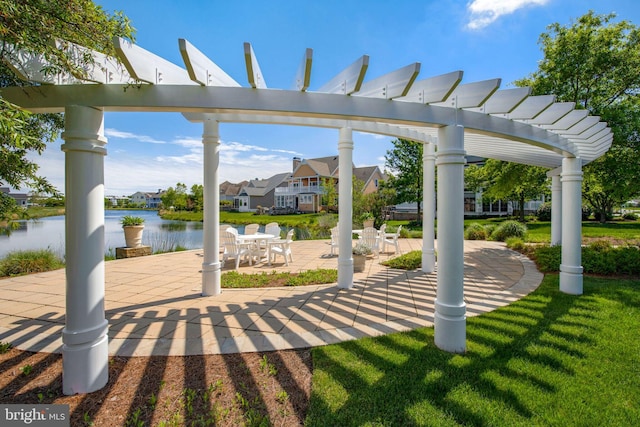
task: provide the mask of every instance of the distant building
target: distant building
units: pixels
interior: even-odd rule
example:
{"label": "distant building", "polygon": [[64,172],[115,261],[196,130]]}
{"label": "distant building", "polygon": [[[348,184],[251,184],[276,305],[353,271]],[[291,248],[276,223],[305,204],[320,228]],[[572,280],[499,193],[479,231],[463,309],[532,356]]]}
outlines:
{"label": "distant building", "polygon": [[137,205],[143,206],[147,208],[154,209],[159,208],[162,202],[161,197],[166,193],[162,189],[158,189],[157,193],[143,192],[138,192],[134,193],[131,197],[131,202]]}
{"label": "distant building", "polygon": [[243,187],[244,187],[250,183],[246,180],[239,183],[232,183],[228,181],[221,183],[219,187],[220,197],[220,201],[225,201],[225,200],[233,202],[235,198],[239,195]]}
{"label": "distant building", "polygon": [[267,179],[261,179],[251,180],[243,187],[238,195],[234,199],[234,207],[242,212],[251,211],[256,211],[258,207],[269,208],[275,205],[275,193],[276,189],[287,185],[287,179],[290,175],[288,172],[277,174]]}
{"label": "distant building", "polygon": [[28,195],[24,193],[12,193],[10,192],[10,188],[6,187],[0,187],[0,192],[14,199],[17,205],[21,207],[25,207],[25,209],[28,205]]}
{"label": "distant building", "polygon": [[[331,178],[337,187],[339,172],[339,156],[330,156],[321,158],[309,159],[293,158],[292,171],[287,180],[287,185],[277,187],[275,193],[275,207],[281,209],[292,209],[306,213],[320,211],[324,189],[322,185],[323,179]],[[368,194],[378,191],[379,182],[386,177],[377,166],[356,167],[352,165],[353,175],[357,179],[365,183],[363,193]]]}

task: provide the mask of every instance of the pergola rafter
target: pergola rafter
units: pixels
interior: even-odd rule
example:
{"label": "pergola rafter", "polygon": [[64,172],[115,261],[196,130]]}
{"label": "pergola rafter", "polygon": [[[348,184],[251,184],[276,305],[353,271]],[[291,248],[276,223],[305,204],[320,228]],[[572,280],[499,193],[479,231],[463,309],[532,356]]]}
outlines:
{"label": "pergola rafter", "polygon": [[[207,296],[220,294],[218,162],[220,145],[219,123],[262,123],[333,128],[338,129],[340,217],[351,218],[351,172],[354,130],[415,140],[425,144],[423,161],[425,194],[422,270],[429,273],[435,271],[434,228],[436,163],[438,176],[438,285],[434,316],[436,345],[446,351],[461,352],[466,350],[466,321],[463,294],[463,172],[466,154],[550,168],[552,183],[552,242],[563,244],[560,290],[573,294],[582,294],[581,239],[581,194],[582,166],[607,152],[614,137],[606,123],[567,102],[556,102],[554,95],[532,96],[530,88],[500,89],[501,78],[462,84],[462,70],[417,80],[422,67],[418,62],[366,81],[369,57],[365,54],[314,91],[312,81],[313,51],[307,48],[295,75],[294,90],[269,90],[252,46],[245,42],[243,55],[249,87],[243,87],[186,39],[178,42],[185,69],[123,39],[115,38],[118,60],[66,42],[58,46],[80,57],[91,55],[94,63],[82,67],[82,75],[44,73],[50,65],[42,56],[16,51],[3,59],[25,80],[36,83],[32,86],[1,89],[3,98],[32,112],[65,112],[65,133],[67,216],[67,323],[63,333],[63,389],[66,394],[94,391],[106,385],[108,353],[104,312],[104,242],[103,171],[106,139],[103,134],[104,111],[181,112],[189,121],[202,123],[204,152],[204,254],[202,268],[202,295]],[[350,221],[340,221],[338,288],[350,289],[353,285]]]}

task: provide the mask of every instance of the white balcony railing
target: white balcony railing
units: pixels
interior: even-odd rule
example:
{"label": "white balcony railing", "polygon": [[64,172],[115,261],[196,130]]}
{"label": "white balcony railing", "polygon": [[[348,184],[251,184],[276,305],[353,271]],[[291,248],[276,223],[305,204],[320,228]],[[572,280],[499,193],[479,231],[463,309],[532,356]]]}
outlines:
{"label": "white balcony railing", "polygon": [[276,187],[274,192],[278,195],[290,195],[304,193],[308,193],[323,194],[323,186],[297,186],[295,187]]}

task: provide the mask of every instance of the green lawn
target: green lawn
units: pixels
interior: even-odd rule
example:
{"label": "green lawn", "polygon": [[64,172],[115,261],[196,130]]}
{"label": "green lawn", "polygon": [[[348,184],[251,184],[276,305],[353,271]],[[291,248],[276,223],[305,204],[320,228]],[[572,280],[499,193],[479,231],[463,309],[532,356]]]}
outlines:
{"label": "green lawn", "polygon": [[313,349],[314,371],[311,403],[306,424],[310,426],[409,426],[418,425],[441,426],[471,425],[514,426],[640,426],[640,281],[584,278],[584,295],[577,297],[558,292],[558,275],[547,275],[539,289],[527,297],[508,306],[467,321],[467,353],[463,355],[448,354],[433,345],[433,327],[317,348]]}

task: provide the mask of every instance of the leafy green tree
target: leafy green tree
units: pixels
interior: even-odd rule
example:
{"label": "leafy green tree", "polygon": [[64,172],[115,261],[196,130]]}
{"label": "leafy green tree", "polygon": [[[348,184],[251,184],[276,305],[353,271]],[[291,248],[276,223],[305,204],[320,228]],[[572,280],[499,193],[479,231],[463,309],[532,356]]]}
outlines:
{"label": "leafy green tree", "polygon": [[422,143],[400,138],[392,141],[394,147],[385,154],[385,166],[390,176],[387,183],[387,187],[395,189],[396,194],[395,203],[410,202],[417,202],[418,210],[418,221],[421,218],[420,205],[423,195],[423,169],[422,165],[423,147]]}
{"label": "leafy green tree", "polygon": [[162,204],[165,209],[173,208],[176,210],[185,210],[187,207],[187,188],[185,184],[181,183],[177,183],[175,188],[169,187],[161,197]]}
{"label": "leafy green tree", "polygon": [[199,211],[203,211],[203,193],[204,189],[203,185],[199,184],[194,184],[191,188],[191,192],[188,198],[188,209]]}
{"label": "leafy green tree", "polygon": [[568,26],[563,26],[558,23],[551,24],[538,40],[545,57],[539,63],[539,69],[528,77],[516,82],[517,86],[531,86],[534,94],[554,93],[559,101],[575,102],[579,108],[588,109],[592,115],[598,116],[610,126],[614,134],[613,146],[605,155],[584,167],[583,195],[603,223],[615,207],[640,194],[638,151],[640,147],[640,55],[640,29],[626,20],[614,22],[615,14],[598,15],[590,11]]}
{"label": "leafy green tree", "polygon": [[473,189],[484,188],[483,196],[495,200],[502,199],[518,201],[520,207],[519,212],[519,220],[524,222],[524,206],[525,202],[548,192],[548,179],[546,175],[548,169],[492,159],[488,159],[483,167],[469,166],[465,172],[465,181],[467,188]]}
{"label": "leafy green tree", "polygon": [[[115,56],[112,39],[115,35],[132,39],[134,31],[126,17],[120,12],[111,15],[90,0],[0,0],[0,56],[10,57],[13,51],[20,50],[43,55],[51,65],[44,72],[54,73],[65,71],[80,77],[84,74],[83,67],[93,60],[88,57],[72,58],[66,51],[55,47],[54,40],[69,41]],[[33,115],[20,110],[0,97],[0,184],[17,188],[28,187],[41,192],[54,194],[58,191],[45,179],[37,174],[38,166],[26,157],[31,153],[41,154],[47,144],[57,139],[63,126],[62,115],[48,114]],[[11,68],[0,61],[0,87],[29,85],[30,83],[21,81]],[[12,211],[10,205],[0,200],[0,219],[10,218]]]}
{"label": "leafy green tree", "polygon": [[337,212],[338,197],[336,185],[336,179],[329,177],[321,177],[321,183],[323,191],[321,204],[327,207],[328,212]]}

